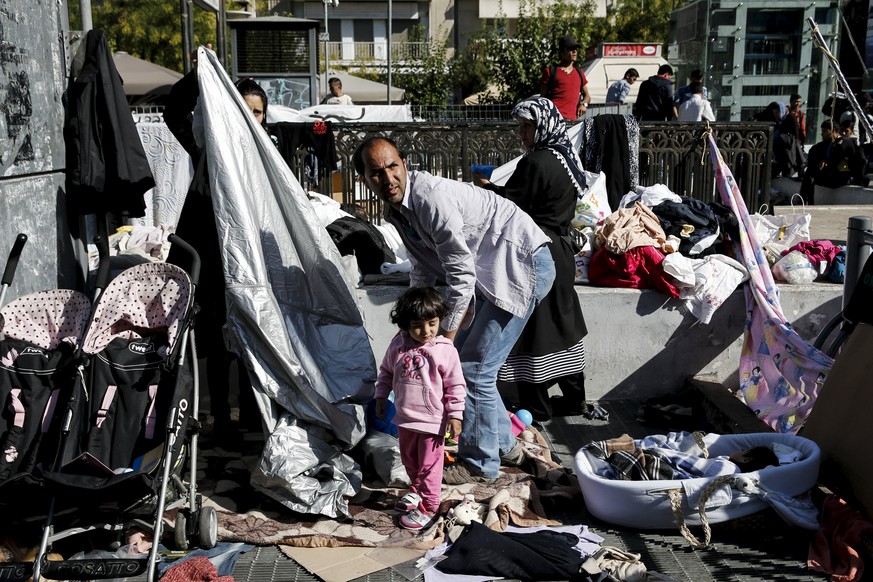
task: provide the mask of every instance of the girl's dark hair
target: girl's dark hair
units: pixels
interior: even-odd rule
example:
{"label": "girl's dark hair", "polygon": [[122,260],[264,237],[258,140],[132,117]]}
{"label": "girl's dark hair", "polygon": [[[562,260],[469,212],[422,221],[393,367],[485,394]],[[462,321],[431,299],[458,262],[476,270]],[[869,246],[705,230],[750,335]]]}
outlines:
{"label": "girl's dark hair", "polygon": [[448,306],[442,295],[434,287],[413,287],[404,292],[397,300],[390,314],[390,321],[404,331],[408,329],[412,320],[428,320],[436,317],[441,319],[448,313]]}
{"label": "girl's dark hair", "polygon": [[267,122],[267,118],[268,98],[266,93],[262,87],[251,77],[247,77],[239,80],[236,82],[236,86],[240,94],[244,97],[248,95],[254,95],[260,97],[263,103],[263,112],[264,110],[262,125],[266,130]]}

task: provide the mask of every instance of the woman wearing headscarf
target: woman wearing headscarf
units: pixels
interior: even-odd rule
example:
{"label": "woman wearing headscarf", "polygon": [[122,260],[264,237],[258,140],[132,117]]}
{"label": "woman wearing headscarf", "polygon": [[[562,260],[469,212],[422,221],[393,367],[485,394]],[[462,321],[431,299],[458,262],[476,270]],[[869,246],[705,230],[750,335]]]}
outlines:
{"label": "woman wearing headscarf", "polygon": [[[583,340],[587,330],[574,286],[576,246],[571,236],[571,220],[574,216],[577,196],[581,195],[586,185],[581,162],[568,138],[564,120],[551,100],[537,97],[520,102],[511,113],[518,124],[520,139],[527,150],[504,187],[482,179],[476,180],[479,184],[508,198],[529,214],[551,239],[549,246],[555,262],[556,276],[552,290],[535,309],[522,334],[499,374],[499,380],[517,383],[520,407],[529,410],[535,420],[544,421],[555,415],[581,414],[587,410],[584,381],[585,354]],[[556,381],[564,396],[549,399],[548,390]]]}

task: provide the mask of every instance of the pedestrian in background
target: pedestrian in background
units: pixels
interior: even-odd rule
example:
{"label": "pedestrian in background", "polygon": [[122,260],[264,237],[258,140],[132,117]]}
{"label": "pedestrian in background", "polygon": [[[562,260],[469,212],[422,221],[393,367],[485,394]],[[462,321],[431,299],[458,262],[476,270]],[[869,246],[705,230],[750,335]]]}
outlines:
{"label": "pedestrian in background", "polygon": [[631,86],[636,82],[639,77],[638,71],[634,68],[629,68],[625,73],[623,78],[610,85],[607,91],[606,98],[606,104],[623,104],[625,101],[631,89]]}
{"label": "pedestrian in background", "polygon": [[586,113],[590,101],[590,97],[587,85],[588,81],[583,71],[576,63],[580,46],[571,35],[567,35],[559,41],[560,64],[544,68],[541,80],[540,96],[549,98],[553,101],[563,117],[568,120],[575,120]]}
{"label": "pedestrian in background", "polygon": [[657,75],[650,76],[647,80],[642,82],[633,108],[634,116],[641,121],[671,121],[676,119],[677,114],[673,98],[673,84],[672,80],[673,70],[669,64],[664,64],[659,67]]}
{"label": "pedestrian in background", "polygon": [[678,106],[678,117],[679,121],[691,122],[706,121],[715,121],[715,117],[710,104],[703,96],[702,91],[703,87],[702,83],[695,81],[690,84],[691,97]]}
{"label": "pedestrian in background", "polygon": [[333,77],[328,80],[329,92],[322,100],[322,104],[335,105],[353,105],[353,101],[351,97],[343,92],[343,87],[342,82],[338,77]]}
{"label": "pedestrian in background", "polygon": [[704,100],[708,100],[708,91],[703,82],[703,74],[701,70],[695,69],[690,73],[688,85],[678,88],[674,96],[674,103],[677,108],[683,103],[691,98],[692,93],[691,88],[692,84],[696,82],[701,84],[702,89],[701,93]]}

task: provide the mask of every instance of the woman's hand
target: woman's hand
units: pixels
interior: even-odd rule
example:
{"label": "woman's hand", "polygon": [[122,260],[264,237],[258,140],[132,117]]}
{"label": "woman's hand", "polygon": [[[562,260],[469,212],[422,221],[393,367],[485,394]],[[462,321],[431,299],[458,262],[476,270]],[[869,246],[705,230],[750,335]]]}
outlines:
{"label": "woman's hand", "polygon": [[485,175],[478,173],[472,173],[472,183],[477,186],[482,187],[486,185],[491,183],[489,179]]}

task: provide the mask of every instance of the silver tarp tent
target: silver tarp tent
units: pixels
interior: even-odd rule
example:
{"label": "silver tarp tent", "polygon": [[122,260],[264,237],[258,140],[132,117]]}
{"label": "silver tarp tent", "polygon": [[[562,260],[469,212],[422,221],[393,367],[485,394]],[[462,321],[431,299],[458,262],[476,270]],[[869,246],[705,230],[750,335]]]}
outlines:
{"label": "silver tarp tent", "polygon": [[343,276],[342,260],[328,234],[320,224],[304,192],[271,140],[257,123],[211,49],[198,48],[199,105],[195,112],[194,130],[207,155],[214,211],[225,273],[228,320],[226,335],[230,348],[247,364],[261,413],[270,432],[260,463],[252,477],[253,486],[296,512],[348,517],[347,499],[358,491],[361,478],[357,465],[343,452],[359,442],[366,430],[363,404],[372,398],[376,372],[374,358],[351,283]]}

